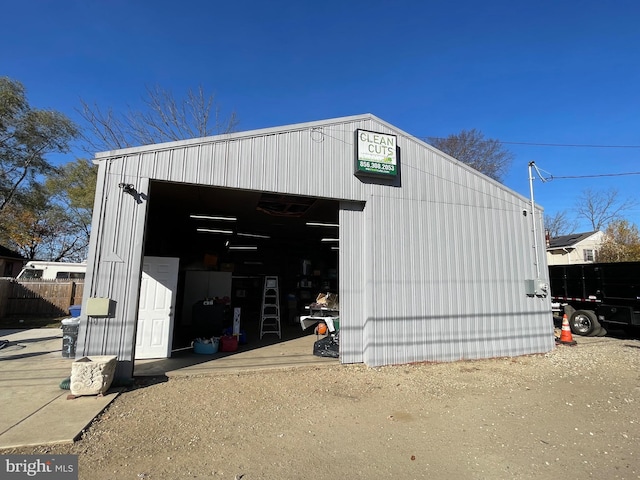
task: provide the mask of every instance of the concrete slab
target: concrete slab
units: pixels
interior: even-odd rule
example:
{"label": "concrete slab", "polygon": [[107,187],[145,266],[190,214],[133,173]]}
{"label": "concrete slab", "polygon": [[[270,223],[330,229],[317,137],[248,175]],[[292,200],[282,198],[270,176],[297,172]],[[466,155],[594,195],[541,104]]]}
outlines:
{"label": "concrete slab", "polygon": [[18,423],[0,434],[0,449],[5,449],[23,446],[42,445],[64,443],[71,443],[77,439],[85,428],[113,401],[120,392],[118,391],[109,391],[105,396],[91,396],[79,397],[71,400],[67,399],[68,391],[62,393],[39,409],[24,418]]}
{"label": "concrete slab", "polygon": [[[75,359],[62,357],[62,329],[47,329],[17,330],[0,330],[0,339],[9,342],[0,352],[0,450],[18,447],[59,443],[71,443],[77,439],[85,428],[117,397],[121,390],[112,388],[103,396],[85,396],[67,400],[70,390],[60,389],[60,383],[71,376],[71,365]],[[212,355],[197,355],[190,348],[174,352],[172,358],[153,360],[139,360],[135,362],[134,376],[180,376],[224,373],[275,368],[294,368],[300,366],[330,366],[339,364],[339,359],[313,356],[313,343],[319,338],[315,335],[306,335],[295,332],[299,337],[286,339],[265,338],[246,345],[240,345],[238,352],[223,352]]]}
{"label": "concrete slab", "polygon": [[117,396],[119,390],[110,390],[104,397],[90,396],[67,400],[68,390],[60,389],[60,383],[71,376],[71,365],[75,359],[62,357],[62,329],[50,329],[12,330],[0,330],[0,339],[9,341],[0,351],[0,403],[3,407],[0,411],[0,450],[22,446],[73,442],[87,425]]}
{"label": "concrete slab", "polygon": [[136,360],[134,370],[134,376],[159,376],[163,375],[169,377],[207,374],[216,373],[231,373],[250,370],[263,370],[275,368],[293,368],[301,366],[319,365],[338,365],[339,359],[322,357],[313,355],[313,344],[319,338],[315,335],[305,335],[300,337],[275,343],[265,344],[256,343],[246,346],[240,345],[238,352],[222,352],[210,355],[201,355],[193,353],[191,349],[179,352],[173,352],[172,358],[153,360]]}

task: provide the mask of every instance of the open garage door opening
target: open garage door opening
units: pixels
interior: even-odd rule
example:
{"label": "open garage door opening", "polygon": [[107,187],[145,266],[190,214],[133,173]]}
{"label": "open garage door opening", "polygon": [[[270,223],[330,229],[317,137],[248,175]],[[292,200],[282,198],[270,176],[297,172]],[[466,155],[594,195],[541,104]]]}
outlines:
{"label": "open garage door opening", "polygon": [[[152,181],[149,190],[149,208],[144,250],[144,256],[175,257],[180,259],[172,347],[174,351],[189,348],[195,338],[217,334],[221,322],[226,329],[231,326],[234,308],[240,308],[242,339],[256,347],[310,333],[302,330],[297,317],[305,314],[305,306],[314,302],[319,293],[339,293],[338,259],[339,255],[338,230],[339,201],[327,199]],[[260,328],[265,275],[278,277],[281,335],[261,333]],[[203,310],[202,304],[211,300],[225,307],[209,306]]]}

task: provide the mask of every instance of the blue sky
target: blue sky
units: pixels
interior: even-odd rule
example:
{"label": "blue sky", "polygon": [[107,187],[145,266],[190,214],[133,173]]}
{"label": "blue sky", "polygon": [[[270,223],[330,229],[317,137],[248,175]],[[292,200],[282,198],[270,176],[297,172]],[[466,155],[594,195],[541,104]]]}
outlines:
{"label": "blue sky", "polygon": [[[0,74],[23,82],[32,107],[57,109],[77,121],[80,99],[116,110],[140,106],[146,86],[158,85],[179,95],[200,85],[215,95],[223,112],[237,112],[240,131],[370,112],[417,137],[445,136],[473,128],[502,141],[516,156],[504,184],[529,198],[528,163],[532,161],[555,177],[640,172],[640,3],[635,0],[590,1],[386,1],[241,1],[105,1],[34,0],[5,2],[0,20]],[[550,214],[571,209],[582,191],[618,188],[621,198],[637,197],[640,175],[534,181],[534,198]],[[607,147],[534,146],[521,143],[611,146]],[[626,216],[640,227],[640,206]],[[577,230],[590,230],[584,221]]]}

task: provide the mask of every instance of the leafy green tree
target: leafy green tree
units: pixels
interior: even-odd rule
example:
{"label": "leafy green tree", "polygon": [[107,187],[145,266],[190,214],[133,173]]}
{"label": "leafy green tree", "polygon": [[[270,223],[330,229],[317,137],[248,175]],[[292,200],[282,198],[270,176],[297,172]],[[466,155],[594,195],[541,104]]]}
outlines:
{"label": "leafy green tree", "polygon": [[15,249],[28,259],[50,259],[43,255],[43,244],[54,235],[53,228],[46,219],[50,206],[46,193],[40,184],[34,184],[28,196],[21,198],[19,202],[15,201],[5,207],[2,218],[2,243]]}
{"label": "leafy green tree", "polygon": [[446,138],[430,137],[426,140],[436,148],[460,161],[467,164],[476,170],[498,181],[502,181],[514,158],[514,154],[506,149],[500,141],[495,139],[485,139],[484,134],[475,129],[470,130],[463,130],[457,134],[450,135]]}
{"label": "leafy green tree", "polygon": [[56,261],[81,261],[86,259],[89,231],[80,225],[76,216],[62,204],[57,202],[42,184],[35,184],[30,192],[29,196],[7,206],[3,214],[3,228],[0,235],[0,243],[10,247],[29,259]]}
{"label": "leafy green tree", "polygon": [[68,152],[70,143],[79,135],[77,128],[67,117],[56,111],[34,109],[30,107],[26,97],[24,86],[19,82],[6,77],[0,77],[0,227],[2,227],[2,214],[6,207],[21,194],[25,195],[34,183],[38,183],[39,177],[55,171],[55,167],[47,159],[47,154]]}
{"label": "leafy green tree", "polygon": [[625,220],[616,220],[610,222],[605,232],[604,240],[600,248],[597,253],[597,261],[603,262],[640,261],[640,234],[636,225]]}
{"label": "leafy green tree", "polygon": [[89,242],[97,175],[97,167],[85,159],[78,159],[60,167],[56,172],[48,177],[45,183],[46,189],[50,196],[50,200],[56,205],[57,209],[51,212],[56,214],[56,222],[61,225],[65,225],[65,229],[59,232],[56,248],[53,249],[54,256],[61,257],[68,260],[85,260]]}

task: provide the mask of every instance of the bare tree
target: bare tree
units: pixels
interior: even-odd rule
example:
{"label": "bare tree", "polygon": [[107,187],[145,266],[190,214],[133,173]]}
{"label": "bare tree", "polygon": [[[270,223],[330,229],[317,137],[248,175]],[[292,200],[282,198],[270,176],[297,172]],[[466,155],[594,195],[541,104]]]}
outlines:
{"label": "bare tree", "polygon": [[567,211],[561,211],[552,216],[545,215],[544,222],[545,230],[549,233],[549,237],[553,238],[564,235],[568,235],[574,233],[578,225],[576,220],[569,219]]}
{"label": "bare tree", "polygon": [[502,179],[510,167],[514,157],[513,153],[505,149],[501,142],[495,139],[485,139],[484,134],[475,129],[470,130],[462,130],[459,134],[451,135],[445,138],[430,137],[426,140],[435,147],[458,160],[467,164],[482,173],[498,181],[502,181]]}
{"label": "bare tree", "polygon": [[146,88],[146,95],[143,99],[145,110],[134,110],[130,108],[125,113],[116,113],[111,109],[103,110],[96,104],[92,105],[81,99],[81,107],[78,111],[86,124],[86,132],[84,136],[89,150],[110,150],[142,145],[181,140],[231,132],[237,129],[238,121],[234,111],[228,116],[223,116],[213,94],[206,94],[201,86],[195,90],[189,89],[184,97],[178,99],[168,90],[156,86]]}
{"label": "bare tree", "polygon": [[610,222],[623,219],[623,214],[628,210],[638,205],[638,201],[631,199],[620,199],[618,190],[614,188],[604,191],[596,191],[592,189],[585,189],[578,198],[574,208],[578,217],[586,219],[591,225],[593,231],[603,230]]}

